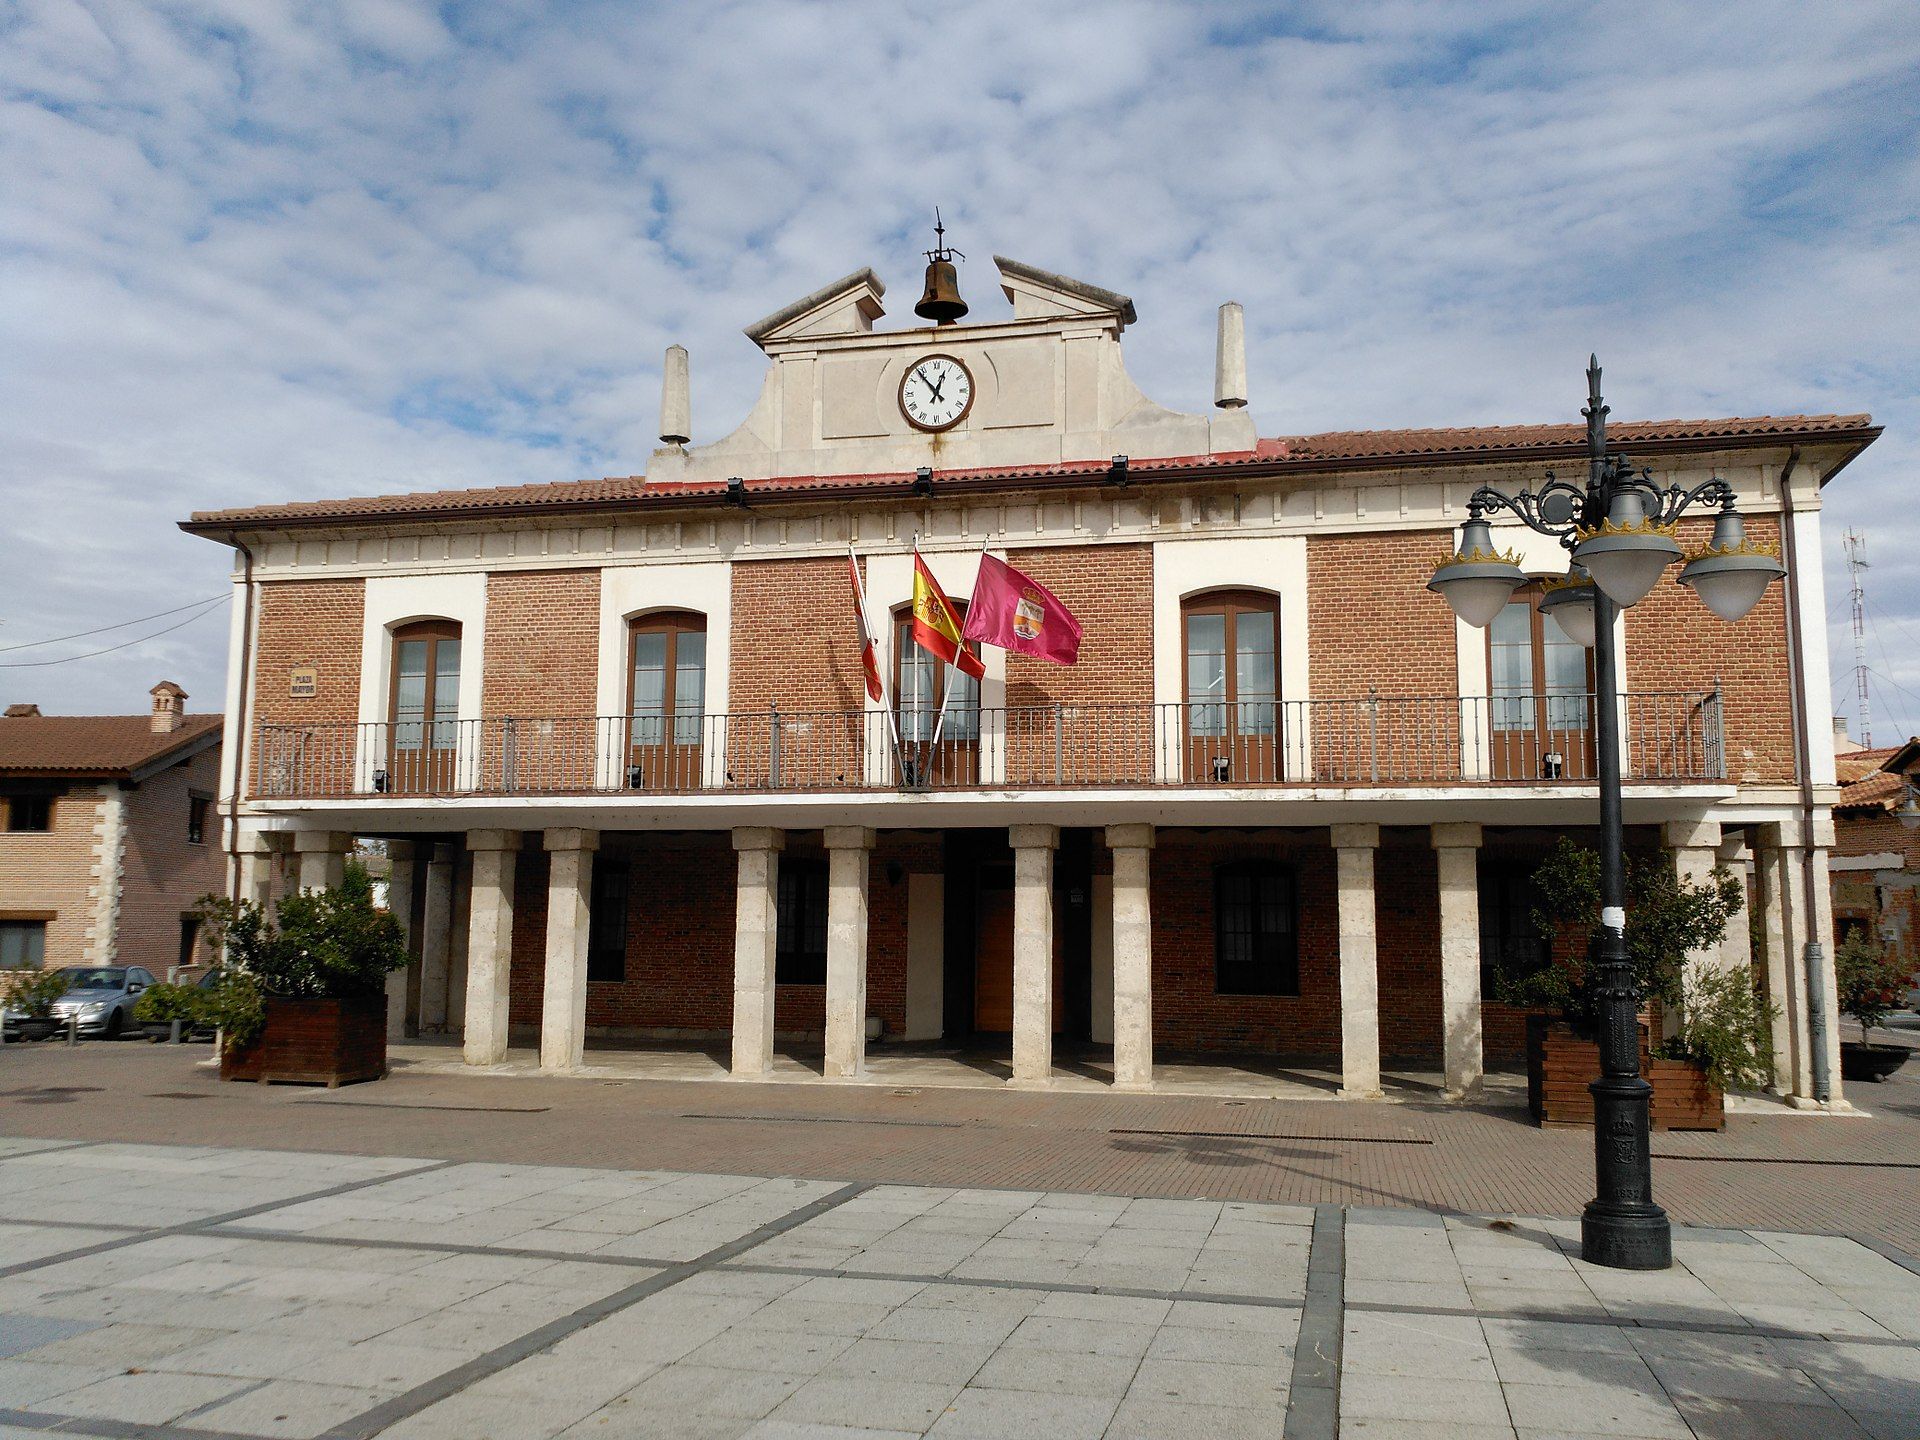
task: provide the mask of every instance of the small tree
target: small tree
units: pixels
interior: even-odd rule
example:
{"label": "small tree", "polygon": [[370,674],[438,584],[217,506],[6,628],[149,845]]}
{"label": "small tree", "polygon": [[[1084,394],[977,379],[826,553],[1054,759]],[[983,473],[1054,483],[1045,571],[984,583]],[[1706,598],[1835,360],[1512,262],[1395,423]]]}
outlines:
{"label": "small tree", "polygon": [[244,1045],[257,1035],[264,1021],[264,997],[352,999],[383,994],[387,972],[406,967],[407,953],[399,920],[374,904],[372,879],[363,865],[349,859],[338,887],[288,895],[279,901],[272,916],[251,902],[208,896],[198,906],[225,958],[222,981],[207,999],[208,1017],[221,1026],[230,1045]]}
{"label": "small tree", "polygon": [[[1680,1017],[1680,1032],[1668,1049],[1702,1064],[1723,1088],[1758,1087],[1772,1078],[1771,1008],[1758,993],[1747,970],[1703,966],[1688,974],[1686,955],[1719,946],[1742,901],[1741,884],[1722,866],[1702,885],[1683,880],[1663,857],[1652,861],[1627,858],[1625,872],[1628,897],[1626,939],[1638,997],[1659,1002]],[[1542,933],[1584,940],[1598,920],[1600,909],[1599,855],[1565,836],[1534,874],[1534,924]],[[1597,1028],[1598,1008],[1583,944],[1576,955],[1549,958],[1534,967],[1496,974],[1496,997],[1508,1003],[1549,1008],[1587,1035]]]}
{"label": "small tree", "polygon": [[43,1020],[50,1017],[53,1004],[65,994],[68,988],[67,978],[63,971],[56,969],[44,969],[15,980],[7,1000],[8,1005],[18,1009],[29,1018]]}
{"label": "small tree", "polygon": [[1836,979],[1840,1009],[1860,1023],[1863,1043],[1871,1044],[1870,1029],[1882,1023],[1889,1012],[1898,1006],[1905,991],[1916,983],[1912,960],[1895,955],[1890,948],[1874,942],[1863,932],[1857,930],[1849,934],[1836,951]]}

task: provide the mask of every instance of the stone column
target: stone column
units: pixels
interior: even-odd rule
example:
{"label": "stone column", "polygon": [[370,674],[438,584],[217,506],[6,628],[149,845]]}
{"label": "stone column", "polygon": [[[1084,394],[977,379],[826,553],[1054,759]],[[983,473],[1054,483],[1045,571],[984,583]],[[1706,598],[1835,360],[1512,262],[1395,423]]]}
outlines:
{"label": "stone column", "polygon": [[298,857],[300,890],[315,891],[336,887],[343,881],[345,856],[352,849],[352,836],[346,833],[318,831],[296,831],[293,836],[293,848]]}
{"label": "stone column", "polygon": [[1010,827],[1010,839],[1015,855],[1015,890],[1012,1063],[1014,1083],[1043,1084],[1050,1082],[1052,1067],[1052,998],[1054,945],[1052,894],[1053,860],[1058,841],[1058,827],[1050,825],[1018,825]]}
{"label": "stone column", "polygon": [[[1845,1111],[1853,1108],[1845,1098],[1840,1062],[1840,1020],[1836,968],[1836,935],[1833,912],[1829,853],[1836,840],[1830,811],[1817,812],[1807,858],[1811,868],[1809,926],[1804,949],[1807,987],[1810,993],[1809,1023],[1817,1016],[1820,1024],[1810,1032],[1810,1082],[1825,1077],[1826,1089],[1823,1095],[1815,1088],[1815,1097],[1832,1110]],[[1811,995],[1818,994],[1821,1003],[1812,1004]]]}
{"label": "stone column", "polygon": [[1740,888],[1739,909],[1730,917],[1720,948],[1719,964],[1724,968],[1751,976],[1753,961],[1752,925],[1751,917],[1752,889],[1749,872],[1753,856],[1744,834],[1737,834],[1723,840],[1716,853],[1717,862],[1728,869]]}
{"label": "stone column", "polygon": [[593,854],[598,847],[599,832],[573,828],[547,829],[543,844],[550,857],[550,865],[540,1059],[541,1071],[564,1071],[579,1066],[583,1061]]}
{"label": "stone column", "polygon": [[735,968],[731,1072],[735,1078],[757,1079],[772,1073],[774,1027],[778,862],[784,839],[783,831],[762,827],[734,828],[731,838],[738,857],[737,882]]}
{"label": "stone column", "polygon": [[824,839],[829,855],[829,866],[824,1073],[831,1078],[856,1078],[865,1071],[867,992],[868,904],[870,853],[875,843],[875,831],[866,827],[839,826],[825,828]]}
{"label": "stone column", "polygon": [[1478,899],[1478,850],[1482,842],[1482,827],[1477,823],[1440,823],[1431,826],[1431,842],[1435,850],[1439,900],[1444,1085],[1450,1099],[1468,1098],[1480,1090],[1483,1078],[1483,1054],[1480,931]]}
{"label": "stone column", "polygon": [[389,863],[387,886],[387,909],[400,925],[409,953],[408,967],[389,972],[386,979],[387,1015],[387,1037],[390,1042],[404,1040],[405,1034],[409,969],[418,962],[414,957],[412,910],[414,890],[414,844],[404,841],[387,841],[386,846]]}
{"label": "stone column", "polygon": [[508,1016],[516,863],[522,837],[518,831],[484,830],[467,832],[467,848],[472,858],[469,907],[468,978],[465,995],[464,1060],[469,1065],[494,1065],[504,1060],[508,1049]]}
{"label": "stone column", "polygon": [[1774,823],[1760,827],[1761,868],[1769,1002],[1779,1009],[1773,1025],[1776,1089],[1794,1105],[1812,1105],[1803,949],[1807,926],[1807,898],[1799,837],[1795,829]]}
{"label": "stone column", "polygon": [[456,856],[452,844],[433,844],[429,849],[424,886],[425,894],[422,917],[420,955],[421,981],[418,1019],[420,1034],[443,1034],[447,1028],[453,904],[453,882]]}
{"label": "stone column", "polygon": [[1114,1084],[1119,1089],[1150,1089],[1154,1082],[1150,879],[1150,856],[1156,840],[1152,824],[1121,824],[1107,827],[1105,838],[1113,859],[1112,915]]}
{"label": "stone column", "polygon": [[270,909],[273,899],[273,887],[276,864],[287,849],[291,837],[283,832],[251,831],[242,836],[238,858],[241,899],[263,909]]}
{"label": "stone column", "polygon": [[1332,842],[1337,852],[1338,894],[1338,939],[1340,960],[1342,1055],[1342,1096],[1349,1098],[1380,1098],[1376,903],[1374,881],[1374,853],[1378,845],[1379,827],[1375,824],[1342,824],[1331,826]]}

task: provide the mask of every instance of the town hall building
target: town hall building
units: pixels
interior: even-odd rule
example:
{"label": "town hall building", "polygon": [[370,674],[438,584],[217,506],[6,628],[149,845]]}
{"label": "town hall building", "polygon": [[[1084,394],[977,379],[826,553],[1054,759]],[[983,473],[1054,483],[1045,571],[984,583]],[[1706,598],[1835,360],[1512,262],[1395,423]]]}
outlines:
{"label": "town hall building", "polygon": [[[1425,588],[1482,483],[1515,487],[1585,462],[1581,424],[1262,436],[1249,405],[1240,307],[1219,307],[1213,411],[1186,415],[1155,405],[1129,377],[1121,340],[1138,318],[1126,295],[996,257],[1004,311],[963,321],[952,272],[931,273],[919,323],[885,327],[881,279],[861,269],[748,327],[768,363],[758,398],[724,439],[692,446],[688,355],[667,352],[660,435],[643,475],[196,513],[184,528],[234,549],[236,586],[221,807],[243,894],[332,880],[356,837],[386,841],[415,960],[392,992],[394,1033],[459,1035],[469,1064],[495,1065],[520,1044],[563,1073],[601,1046],[724,1041],[736,1077],[769,1076],[779,1049],[809,1053],[829,1080],[862,1076],[870,1048],[941,1044],[1004,1058],[1013,1084],[1047,1085],[1065,1057],[1093,1057],[1121,1088],[1153,1087],[1157,1058],[1318,1057],[1355,1098],[1380,1094],[1383,1063],[1428,1066],[1457,1097],[1520,1055],[1524,1017],[1494,993],[1499,960],[1554,943],[1535,931],[1527,879],[1560,834],[1592,836],[1598,821],[1591,660],[1539,603],[1567,560],[1557,546],[1511,523],[1494,529],[1535,579],[1482,631]],[[1781,547],[1788,574],[1737,624],[1701,616],[1669,574],[1618,623],[1628,845],[1700,877],[1722,862],[1748,881],[1759,946],[1741,917],[1711,964],[1754,967],[1777,1010],[1778,1090],[1801,1105],[1840,1104],[1828,868],[1835,792],[1819,525],[1822,488],[1880,432],[1859,414],[1617,423],[1612,438],[1664,484],[1727,480],[1755,539]],[[1072,666],[988,646],[977,678],[938,662],[911,638],[915,550],[962,612],[983,553],[1015,565],[1070,609],[1084,633]],[[851,556],[876,644],[881,697],[865,683]],[[1703,544],[1705,520],[1681,522],[1681,544]]]}

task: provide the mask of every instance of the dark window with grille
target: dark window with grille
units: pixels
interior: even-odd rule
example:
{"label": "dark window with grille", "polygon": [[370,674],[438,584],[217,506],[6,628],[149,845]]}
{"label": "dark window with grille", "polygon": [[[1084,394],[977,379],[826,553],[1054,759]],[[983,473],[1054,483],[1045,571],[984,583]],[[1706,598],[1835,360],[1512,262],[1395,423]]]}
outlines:
{"label": "dark window with grille", "polygon": [[187,829],[187,843],[198,845],[205,843],[205,834],[211,803],[210,797],[196,794],[189,797]]}
{"label": "dark window with grille", "polygon": [[42,795],[15,795],[6,801],[6,830],[15,833],[43,833],[50,830],[53,804],[51,797]]}
{"label": "dark window with grille", "polygon": [[781,858],[778,875],[776,929],[776,983],[824,985],[826,977],[827,919],[827,867],[824,861]]}
{"label": "dark window with grille", "polygon": [[1551,959],[1551,936],[1543,935],[1534,924],[1532,913],[1535,897],[1528,872],[1503,867],[1503,862],[1494,857],[1483,857],[1478,879],[1481,944],[1481,987],[1484,998],[1495,999],[1499,993],[1498,976],[1503,973],[1516,978],[1543,968]]}
{"label": "dark window with grille", "polygon": [[625,980],[631,865],[625,856],[603,852],[595,857],[591,892],[587,980],[591,982],[619,983]]}
{"label": "dark window with grille", "polygon": [[1293,996],[1299,994],[1295,880],[1292,871],[1274,862],[1253,861],[1220,866],[1215,873],[1216,990],[1219,994]]}

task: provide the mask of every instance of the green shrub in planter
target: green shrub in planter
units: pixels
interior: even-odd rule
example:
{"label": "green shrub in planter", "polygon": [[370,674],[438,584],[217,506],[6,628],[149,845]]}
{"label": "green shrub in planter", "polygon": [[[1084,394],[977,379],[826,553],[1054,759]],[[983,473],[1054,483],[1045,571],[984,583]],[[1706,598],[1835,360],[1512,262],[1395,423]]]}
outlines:
{"label": "green shrub in planter", "polygon": [[1863,1043],[1871,1044],[1871,1029],[1883,1023],[1887,1015],[1899,1007],[1906,991],[1915,983],[1913,962],[1855,930],[1836,951],[1836,977],[1840,1010],[1860,1023]]}
{"label": "green shrub in planter", "polygon": [[135,1002],[132,1016],[136,1022],[158,1030],[167,1030],[176,1019],[186,1029],[201,1021],[203,992],[198,986],[161,982],[148,987]]}
{"label": "green shrub in planter", "polygon": [[1778,1011],[1759,994],[1749,969],[1697,966],[1685,978],[1679,1032],[1663,1049],[1672,1058],[1688,1058],[1700,1063],[1721,1090],[1761,1089],[1773,1081],[1772,1023]]}

